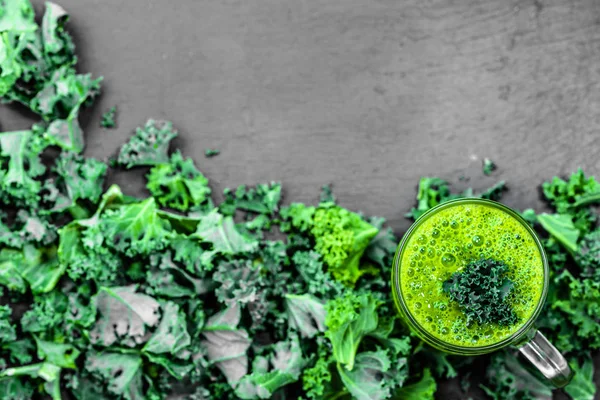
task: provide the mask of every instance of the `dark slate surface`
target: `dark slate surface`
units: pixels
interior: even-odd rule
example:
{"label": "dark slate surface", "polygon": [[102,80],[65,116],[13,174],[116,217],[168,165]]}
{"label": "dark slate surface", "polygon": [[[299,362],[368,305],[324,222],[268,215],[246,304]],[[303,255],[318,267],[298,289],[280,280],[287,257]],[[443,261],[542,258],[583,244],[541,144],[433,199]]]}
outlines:
{"label": "dark slate surface", "polygon": [[[542,207],[535,185],[555,174],[566,174],[580,166],[592,173],[598,173],[600,113],[600,5],[597,1],[419,0],[59,0],[73,17],[69,25],[79,47],[81,70],[105,76],[104,95],[84,118],[88,155],[103,158],[113,154],[134,128],[150,117],[172,119],[180,130],[184,152],[194,157],[219,193],[225,187],[274,180],[285,182],[286,200],[315,201],[322,184],[333,182],[341,205],[386,217],[397,233],[402,233],[410,223],[401,216],[412,205],[419,176],[435,174],[464,186],[483,187],[504,178],[512,187],[504,202],[513,208]],[[27,128],[33,120],[4,106],[0,110],[2,130]],[[119,107],[118,130],[102,130],[97,126],[101,113],[116,103]],[[130,193],[143,191],[142,182],[127,175],[111,177]],[[480,176],[481,160],[486,156],[498,162],[499,170],[491,179]],[[207,161],[202,155],[205,148],[220,148],[221,155]],[[444,398],[461,398],[458,392],[449,391]],[[457,182],[460,174],[472,178],[466,183]]]}

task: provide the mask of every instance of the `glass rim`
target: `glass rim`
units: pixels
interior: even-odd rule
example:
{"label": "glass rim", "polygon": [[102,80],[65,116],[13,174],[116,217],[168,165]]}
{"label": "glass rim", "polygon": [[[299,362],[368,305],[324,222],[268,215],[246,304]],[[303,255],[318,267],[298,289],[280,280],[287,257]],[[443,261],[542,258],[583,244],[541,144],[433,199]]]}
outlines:
{"label": "glass rim", "polygon": [[[530,330],[538,317],[545,304],[549,283],[549,267],[547,257],[540,239],[534,229],[517,212],[502,204],[492,200],[476,198],[461,198],[452,200],[439,204],[422,214],[409,228],[403,236],[397,248],[394,258],[392,272],[392,285],[394,301],[402,316],[406,318],[409,325],[426,342],[434,347],[447,352],[456,354],[469,355],[485,354],[505,347],[516,342]],[[453,206],[459,203],[476,203],[489,205],[497,208],[507,213],[521,223],[533,238],[537,246],[542,259],[543,269],[543,288],[535,310],[527,322],[517,331],[502,341],[489,345],[473,347],[462,346],[446,342],[432,335],[416,321],[406,304],[402,295],[399,270],[402,257],[407,241],[429,215],[441,209]]]}

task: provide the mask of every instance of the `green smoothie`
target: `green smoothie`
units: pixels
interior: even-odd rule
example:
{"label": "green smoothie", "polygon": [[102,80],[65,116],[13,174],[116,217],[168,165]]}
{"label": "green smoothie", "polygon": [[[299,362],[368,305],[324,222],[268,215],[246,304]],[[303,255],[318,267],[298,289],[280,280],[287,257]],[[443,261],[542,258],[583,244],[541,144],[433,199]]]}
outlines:
{"label": "green smoothie", "polygon": [[[532,318],[541,300],[544,288],[544,265],[543,258],[535,238],[522,223],[508,212],[489,203],[468,201],[450,204],[426,215],[415,226],[406,240],[400,257],[399,276],[401,294],[409,313],[424,330],[441,341],[460,347],[481,347],[495,344],[509,338]],[[503,262],[509,267],[505,275],[515,285],[506,299],[518,318],[516,323],[508,326],[502,326],[492,323],[481,324],[472,322],[467,327],[467,318],[460,308],[442,289],[443,282],[449,279],[454,272],[461,272],[469,262],[481,259],[491,259]]]}

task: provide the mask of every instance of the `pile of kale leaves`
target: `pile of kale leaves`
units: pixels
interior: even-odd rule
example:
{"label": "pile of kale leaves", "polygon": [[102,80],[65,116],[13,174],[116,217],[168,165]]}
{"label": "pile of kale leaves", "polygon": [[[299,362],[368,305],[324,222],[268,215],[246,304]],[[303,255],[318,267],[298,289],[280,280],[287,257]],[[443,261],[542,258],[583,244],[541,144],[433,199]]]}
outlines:
{"label": "pile of kale leaves", "polygon": [[[40,116],[40,122],[26,130],[0,133],[0,399],[267,399],[432,399],[440,382],[460,376],[464,399],[476,393],[494,398],[551,398],[552,390],[524,368],[509,350],[493,355],[480,390],[469,378],[473,358],[452,358],[424,346],[401,325],[391,300],[390,267],[398,240],[381,218],[364,216],[338,206],[326,187],[318,205],[281,205],[282,187],[276,183],[226,190],[223,203],[214,204],[208,180],[196,167],[193,160],[168,147],[177,133],[170,122],[149,120],[123,145],[117,158],[108,163],[83,156],[84,136],[78,121],[80,109],[90,106],[100,91],[101,79],[77,72],[73,41],[65,29],[68,16],[60,6],[48,2],[39,26],[29,0],[0,0],[0,95],[5,101],[18,103]],[[550,296],[538,325],[568,357],[578,374],[566,392],[577,400],[594,397],[592,352],[600,346],[600,235],[592,206],[600,197],[600,183],[578,171],[567,182],[558,178],[543,184],[543,193],[557,213],[536,215],[531,209],[522,213],[544,236],[552,271]],[[425,177],[419,183],[418,205],[408,214],[412,219],[445,200],[466,196],[498,199],[504,188],[503,181],[481,193],[452,193],[445,180]],[[106,186],[105,177],[109,168],[147,168],[148,199],[125,196],[117,185]],[[111,109],[102,125],[114,127],[115,109]]]}

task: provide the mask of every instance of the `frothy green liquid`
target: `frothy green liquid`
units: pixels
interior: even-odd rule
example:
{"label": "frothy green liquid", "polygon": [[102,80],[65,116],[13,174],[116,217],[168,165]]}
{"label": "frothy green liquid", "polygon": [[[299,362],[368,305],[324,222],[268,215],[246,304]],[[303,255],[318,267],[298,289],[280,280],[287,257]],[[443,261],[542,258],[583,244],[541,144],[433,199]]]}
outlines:
{"label": "frothy green liquid", "polygon": [[[491,345],[507,339],[529,321],[542,297],[544,282],[544,268],[542,256],[534,237],[520,222],[508,213],[491,205],[465,202],[447,206],[426,216],[412,232],[405,245],[401,258],[399,275],[401,292],[410,313],[419,325],[433,336],[446,343],[464,347],[479,347]],[[519,318],[516,324],[503,327],[496,324],[483,324],[473,323],[467,326],[466,318],[456,302],[451,302],[447,294],[442,291],[442,284],[455,272],[463,270],[469,262],[482,258],[491,258],[506,263],[508,267],[506,275],[515,285],[507,300]]]}

